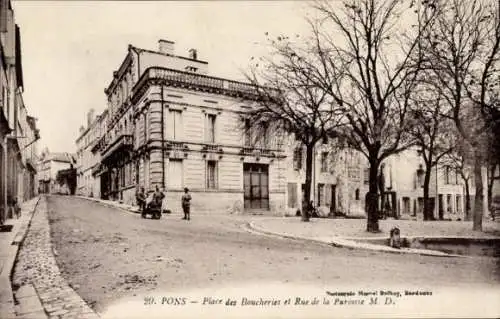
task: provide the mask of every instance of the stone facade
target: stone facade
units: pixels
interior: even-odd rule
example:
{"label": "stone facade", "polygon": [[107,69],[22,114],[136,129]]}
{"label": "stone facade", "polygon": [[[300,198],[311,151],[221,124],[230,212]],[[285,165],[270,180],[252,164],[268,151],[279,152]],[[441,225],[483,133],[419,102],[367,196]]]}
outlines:
{"label": "stone facade", "polygon": [[73,154],[65,153],[50,153],[46,148],[40,156],[40,161],[38,165],[38,187],[40,193],[59,193],[68,194],[69,190],[67,187],[59,185],[56,179],[58,172],[72,168],[76,165],[76,162]]}
{"label": "stone facade", "polygon": [[37,190],[35,185],[36,175],[36,144],[39,137],[39,133],[36,127],[36,119],[28,115],[28,112],[23,100],[23,88],[24,90],[22,62],[20,28],[15,22],[14,12],[10,0],[2,0],[0,4],[0,224],[4,223],[6,219],[11,218],[12,214],[10,208],[13,199],[22,202],[34,196]]}
{"label": "stone facade", "polygon": [[247,145],[242,128],[242,116],[255,101],[248,84],[207,76],[207,63],[198,59],[195,51],[191,49],[189,58],[173,55],[173,42],[161,40],[158,52],[129,47],[128,53],[119,70],[115,72],[113,80],[106,90],[109,115],[106,127],[107,131],[100,141],[101,162],[105,171],[102,176],[107,182],[101,184],[102,197],[118,200],[131,204],[135,202],[136,186],[144,186],[147,192],[152,192],[157,187],[166,189],[168,209],[180,210],[180,198],[184,188],[188,187],[193,195],[193,209],[226,212],[238,212],[248,209],[277,212],[285,209],[286,179],[286,166],[284,153],[275,139],[271,139],[264,145]]}
{"label": "stone facade", "polygon": [[100,164],[100,153],[95,151],[95,147],[103,133],[105,127],[103,123],[106,117],[106,112],[96,116],[94,116],[94,109],[91,109],[87,114],[87,120],[86,127],[82,126],[80,128],[80,134],[76,141],[77,151],[76,155],[77,167],[77,187],[76,194],[93,197],[100,197],[100,178],[97,173],[98,173]]}
{"label": "stone facade", "polygon": [[[331,214],[364,215],[364,194],[367,190],[362,180],[363,162],[357,152],[347,149],[341,150],[334,148],[328,144],[319,143],[314,150],[312,185],[310,200],[319,211],[320,215],[325,216]],[[287,187],[287,208],[288,214],[294,214],[297,210],[302,208],[303,190],[305,186],[305,169],[306,163],[305,148],[300,146],[296,141],[290,141],[287,151],[287,171],[286,175]]]}

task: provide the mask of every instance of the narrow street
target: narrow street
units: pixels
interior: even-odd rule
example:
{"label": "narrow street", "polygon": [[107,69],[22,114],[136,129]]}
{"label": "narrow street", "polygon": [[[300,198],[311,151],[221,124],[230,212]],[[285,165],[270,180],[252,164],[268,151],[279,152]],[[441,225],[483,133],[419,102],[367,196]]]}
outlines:
{"label": "narrow street", "polygon": [[299,241],[259,235],[247,232],[240,226],[256,216],[197,216],[194,211],[190,222],[182,220],[179,215],[165,215],[161,220],[141,219],[139,215],[107,207],[91,201],[67,196],[49,196],[48,201],[49,219],[53,244],[56,249],[56,259],[62,274],[71,286],[98,312],[120,298],[160,289],[171,291],[212,287],[264,282],[274,282],[319,285],[335,287],[343,284],[358,285],[377,283],[431,286],[448,286],[498,285],[500,278],[498,259],[490,258],[446,258],[389,254],[339,248]]}

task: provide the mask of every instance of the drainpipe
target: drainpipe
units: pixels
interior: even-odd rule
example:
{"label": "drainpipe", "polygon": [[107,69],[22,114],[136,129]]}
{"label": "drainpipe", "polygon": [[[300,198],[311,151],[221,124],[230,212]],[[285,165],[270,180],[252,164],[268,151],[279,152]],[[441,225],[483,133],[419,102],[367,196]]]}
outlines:
{"label": "drainpipe", "polygon": [[161,151],[162,157],[162,188],[166,189],[165,188],[165,161],[164,136],[164,87],[162,84],[161,89],[161,139],[162,137],[161,146],[162,153]]}

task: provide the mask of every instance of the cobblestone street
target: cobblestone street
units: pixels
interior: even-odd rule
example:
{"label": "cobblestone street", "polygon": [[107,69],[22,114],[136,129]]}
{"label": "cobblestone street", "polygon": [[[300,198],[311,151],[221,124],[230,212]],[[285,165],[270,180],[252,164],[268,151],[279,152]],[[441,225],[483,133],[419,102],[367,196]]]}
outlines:
{"label": "cobblestone street", "polygon": [[73,289],[99,314],[118,300],[160,290],[185,291],[214,287],[237,286],[272,282],[335,287],[346,284],[395,284],[411,286],[498,287],[500,280],[498,260],[493,258],[444,258],[413,255],[397,255],[345,249],[248,233],[239,226],[255,216],[196,216],[195,211],[190,222],[184,221],[177,215],[166,215],[160,220],[141,219],[139,215],[108,207],[91,201],[65,196],[50,196],[48,201],[50,228],[59,271],[53,258],[48,235],[48,224],[42,208],[34,217],[29,234],[23,246],[14,276],[14,285],[22,285],[32,281],[46,310],[52,317],[84,314],[92,316],[88,307],[78,298]]}
{"label": "cobblestone street", "polygon": [[[30,228],[19,253],[13,276],[13,284],[14,288],[29,285],[33,285],[46,313],[51,318],[98,318],[95,314],[71,287],[69,287],[65,279],[61,275],[52,251],[52,246],[50,238],[50,229],[47,218],[47,207],[46,200],[42,198],[33,217]],[[21,296],[16,294],[18,298]]]}

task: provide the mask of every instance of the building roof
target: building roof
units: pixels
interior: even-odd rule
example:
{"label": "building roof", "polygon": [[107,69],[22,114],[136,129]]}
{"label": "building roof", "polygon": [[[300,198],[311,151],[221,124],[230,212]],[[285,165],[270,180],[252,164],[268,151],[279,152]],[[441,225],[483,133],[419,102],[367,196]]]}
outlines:
{"label": "building roof", "polygon": [[[139,60],[141,59],[140,54],[143,52],[176,58],[196,62],[202,64],[208,64],[208,62],[203,60],[195,59],[171,53],[162,52],[159,50],[150,50],[137,47],[131,44],[128,45],[127,53],[118,70],[113,72],[113,78],[109,85],[104,90],[106,94],[114,88],[120,80],[123,75],[125,70],[132,61],[131,52],[132,50],[136,52]],[[174,43],[173,41],[163,40],[167,42]],[[137,77],[140,78],[142,74],[137,74]]]}

